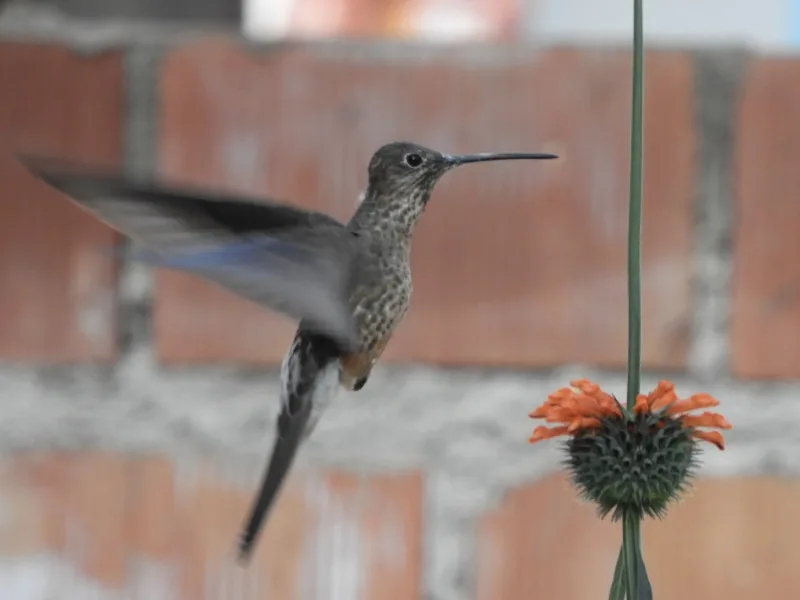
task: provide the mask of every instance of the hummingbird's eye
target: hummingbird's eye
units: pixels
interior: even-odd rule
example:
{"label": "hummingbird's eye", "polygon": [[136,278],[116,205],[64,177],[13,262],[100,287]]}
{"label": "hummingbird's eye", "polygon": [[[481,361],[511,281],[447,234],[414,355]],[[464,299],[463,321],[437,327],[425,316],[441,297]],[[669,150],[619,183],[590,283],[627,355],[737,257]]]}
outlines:
{"label": "hummingbird's eye", "polygon": [[414,153],[410,153],[405,156],[405,161],[407,165],[413,168],[421,165],[423,161],[422,157],[418,154]]}

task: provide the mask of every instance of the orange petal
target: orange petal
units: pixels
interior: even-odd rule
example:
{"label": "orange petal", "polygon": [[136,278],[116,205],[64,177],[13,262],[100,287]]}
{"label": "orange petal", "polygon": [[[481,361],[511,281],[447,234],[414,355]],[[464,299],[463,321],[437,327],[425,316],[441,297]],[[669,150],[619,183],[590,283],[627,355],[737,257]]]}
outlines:
{"label": "orange petal", "polygon": [[647,396],[639,394],[636,399],[634,410],[635,414],[640,415],[649,412],[650,408]]}
{"label": "orange petal", "polygon": [[575,396],[575,401],[577,405],[576,409],[582,416],[600,416],[602,413],[600,404],[596,398],[583,394]]}
{"label": "orange petal", "polygon": [[607,393],[602,391],[599,385],[586,379],[572,380],[569,384],[578,389],[586,395],[591,397],[599,403],[597,404],[607,404],[609,401],[613,403],[613,398]]}
{"label": "orange petal", "polygon": [[655,411],[659,410],[662,408],[678,401],[678,398],[674,391],[667,391],[657,399],[650,402],[650,410]]}
{"label": "orange petal", "polygon": [[529,418],[542,418],[546,417],[551,409],[550,405],[542,404],[529,414]]}
{"label": "orange petal", "polygon": [[[564,415],[570,415],[581,416],[582,413],[581,404],[575,396],[564,401],[560,407]],[[566,420],[572,420],[571,418]]]}
{"label": "orange petal", "polygon": [[653,403],[661,399],[665,394],[670,392],[674,390],[674,384],[666,380],[660,380],[654,390],[648,394],[648,401],[652,409]]}
{"label": "orange petal", "polygon": [[560,422],[566,423],[570,422],[576,418],[576,412],[564,407],[554,407],[549,412],[545,420],[549,423]]}
{"label": "orange petal", "polygon": [[573,380],[570,381],[570,386],[585,391],[584,388],[589,389],[599,389],[598,385],[585,378]]}
{"label": "orange petal", "polygon": [[618,409],[616,402],[611,394],[610,394],[601,391],[594,395],[594,396],[598,401],[599,404],[602,405],[612,406]]}
{"label": "orange petal", "polygon": [[620,408],[616,401],[611,396],[606,394],[604,398],[600,399],[600,403],[601,411],[602,416],[614,416],[621,417],[621,413]]}
{"label": "orange petal", "polygon": [[564,398],[572,396],[575,393],[569,388],[565,387],[559,389],[552,393],[548,395],[548,400],[552,400],[556,401],[564,399]]}
{"label": "orange petal", "polygon": [[536,428],[535,428],[529,439],[529,443],[535,443],[539,441],[559,436],[568,433],[568,426],[563,426],[551,428],[541,426]]}
{"label": "orange petal", "polygon": [[598,418],[590,417],[585,417],[573,420],[568,427],[568,433],[574,433],[580,430],[591,429],[595,429],[601,427],[601,422]]}
{"label": "orange petal", "polygon": [[680,400],[671,405],[664,413],[667,416],[673,416],[700,408],[710,408],[718,405],[719,401],[707,394],[702,393],[691,395],[688,399]]}
{"label": "orange petal", "polygon": [[570,385],[578,390],[583,394],[587,396],[593,397],[600,392],[599,385],[590,381],[583,379],[585,380],[575,380],[570,382]]}
{"label": "orange petal", "polygon": [[692,437],[714,444],[719,450],[724,450],[725,446],[724,439],[721,433],[717,431],[695,431],[692,433]]}
{"label": "orange petal", "polygon": [[731,429],[732,427],[728,422],[723,415],[717,413],[705,412],[699,415],[686,415],[681,417],[680,419],[683,425],[687,427],[714,427],[722,429]]}

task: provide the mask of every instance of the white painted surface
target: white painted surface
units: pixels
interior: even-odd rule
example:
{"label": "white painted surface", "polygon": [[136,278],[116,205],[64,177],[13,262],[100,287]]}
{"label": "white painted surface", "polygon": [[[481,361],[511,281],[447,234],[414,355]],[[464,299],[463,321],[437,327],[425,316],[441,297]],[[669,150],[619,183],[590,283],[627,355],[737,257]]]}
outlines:
{"label": "white painted surface", "polygon": [[281,38],[289,26],[292,10],[295,0],[242,0],[242,26],[244,35],[251,38],[267,41],[273,39]]}
{"label": "white painted surface", "polygon": [[[40,554],[31,556],[7,557],[0,560],[0,598],[11,600],[123,600],[123,593],[105,588],[95,581],[85,578],[64,559],[51,555]],[[148,600],[160,600],[166,596],[152,595]]]}
{"label": "white painted surface", "polygon": [[[751,45],[763,49],[775,49],[796,45],[794,25],[797,0],[765,0],[755,3],[750,0],[645,0],[644,5],[644,23],[646,39],[652,43],[667,43],[676,45],[713,46],[722,44]],[[540,6],[531,14],[529,32],[540,36],[547,41],[626,41],[630,39],[633,14],[632,0],[542,0]]]}
{"label": "white painted surface", "polygon": [[[765,0],[755,3],[750,0],[647,0],[644,5],[646,37],[652,43],[700,46],[743,45],[764,51],[780,51],[800,47],[800,0]],[[616,43],[629,41],[632,21],[632,0],[520,0],[525,21],[521,26],[527,37],[549,43]],[[243,33],[250,38],[263,41],[281,38],[290,28],[290,13],[297,0],[244,0]],[[480,34],[481,26],[474,14],[463,8],[432,2],[429,9],[420,13],[418,27],[423,38],[442,40]],[[332,20],[343,18],[338,2],[330,1],[331,14],[326,16],[329,29]],[[310,25],[304,26],[304,33],[313,34],[315,28]]]}

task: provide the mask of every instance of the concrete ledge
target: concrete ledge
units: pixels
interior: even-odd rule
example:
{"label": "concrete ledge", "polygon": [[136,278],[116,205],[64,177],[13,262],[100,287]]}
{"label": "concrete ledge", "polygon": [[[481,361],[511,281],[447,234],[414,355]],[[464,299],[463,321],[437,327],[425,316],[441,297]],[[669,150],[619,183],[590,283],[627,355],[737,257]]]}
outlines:
{"label": "concrete ledge", "polygon": [[[411,367],[402,369],[379,368],[362,393],[341,393],[302,452],[314,466],[335,466],[368,471],[414,467],[455,469],[487,483],[515,486],[557,469],[557,443],[530,447],[526,441],[534,423],[526,415],[550,392],[576,377],[589,377],[620,397],[624,394],[624,377],[575,367],[548,374],[478,373]],[[13,368],[0,369],[0,381],[6,401],[4,418],[0,423],[0,451],[53,447],[67,449],[91,447],[139,452],[164,452],[179,457],[182,453],[199,451],[260,464],[269,449],[278,402],[277,374],[243,376],[223,370],[205,369],[201,372],[158,372],[144,354],[131,356],[113,375],[88,368],[56,373]],[[729,448],[722,453],[710,447],[703,457],[703,474],[718,476],[763,473],[800,473],[800,434],[785,425],[800,420],[795,384],[722,382],[704,384],[692,378],[674,379],[679,396],[704,391],[715,395],[735,429],[726,433]],[[654,387],[657,376],[644,376],[643,389]]]}

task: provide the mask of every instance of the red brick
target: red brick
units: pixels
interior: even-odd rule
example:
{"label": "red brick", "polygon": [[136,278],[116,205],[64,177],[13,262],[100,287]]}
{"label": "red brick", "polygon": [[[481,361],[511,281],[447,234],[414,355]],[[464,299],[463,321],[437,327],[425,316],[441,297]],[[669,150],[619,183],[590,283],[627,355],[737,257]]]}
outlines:
{"label": "red brick", "polygon": [[206,463],[192,471],[185,465],[176,468],[165,458],[93,453],[19,455],[0,463],[0,499],[4,511],[0,523],[0,557],[46,552],[55,553],[72,564],[84,580],[129,593],[141,582],[136,567],[141,559],[168,570],[179,598],[187,599],[228,597],[232,588],[242,600],[277,598],[288,600],[325,596],[332,586],[353,600],[417,600],[421,584],[423,483],[420,473],[362,475],[330,473],[294,472],[264,530],[247,570],[234,563],[235,541],[251,504],[256,482],[245,487],[232,482],[225,470]]}
{"label": "red brick", "polygon": [[[748,600],[756,596],[780,597],[785,589],[795,589],[800,582],[796,566],[800,554],[796,541],[800,525],[793,516],[800,497],[800,482],[766,478],[701,479],[690,496],[673,506],[664,521],[647,521],[642,528],[645,559],[656,597],[666,600],[689,598],[723,598],[727,600]],[[562,477],[556,475],[511,493],[499,509],[482,520],[479,537],[478,598],[512,600],[553,596],[563,600],[600,600],[607,597],[620,540],[621,525],[598,520],[589,504],[579,503]]]}
{"label": "red brick", "polygon": [[[354,208],[370,154],[383,143],[396,139],[411,139],[452,152],[491,150],[556,150],[563,158],[552,163],[473,166],[447,175],[438,188],[416,238],[414,252],[415,294],[409,316],[388,348],[387,360],[452,364],[543,366],[572,362],[623,365],[626,352],[626,235],[629,147],[630,61],[628,53],[551,51],[525,62],[474,64],[445,53],[433,60],[375,60],[325,56],[307,48],[250,55],[229,43],[213,41],[186,46],[167,57],[162,74],[161,135],[162,172],[166,177],[268,195],[347,217]],[[650,53],[647,59],[644,279],[644,362],[649,367],[678,368],[684,366],[688,327],[693,134],[690,59],[680,54]],[[291,326],[209,286],[166,273],[159,278],[155,330],[161,359],[172,362],[244,361],[277,363],[289,340]]]}
{"label": "red brick", "polygon": [[174,558],[176,534],[177,535],[174,488],[175,484],[172,464],[166,458],[148,457],[132,461],[128,471],[129,478],[127,523],[128,527],[129,553],[135,553],[152,560],[170,560]]}
{"label": "red brick", "polygon": [[0,555],[13,556],[60,551],[63,546],[63,511],[55,511],[51,501],[54,496],[53,492],[64,491],[58,477],[53,477],[52,467],[58,462],[51,457],[8,456],[0,464],[0,504],[2,508],[2,516],[0,520]]}
{"label": "red brick", "polygon": [[693,495],[674,507],[664,522],[648,522],[643,530],[643,544],[653,585],[660,598],[675,600],[691,597],[723,598],[727,600],[749,600],[755,597],[780,597],[789,589],[796,589],[800,582],[800,573],[796,568],[800,555],[796,542],[800,529],[800,522],[794,517],[800,498],[800,482],[788,479],[761,477],[755,478],[708,479],[698,484]]}
{"label": "red brick", "polygon": [[796,168],[800,157],[800,120],[797,109],[800,100],[800,61],[786,59],[761,59],[750,62],[745,84],[744,93],[736,123],[736,157],[735,180],[736,200],[734,241],[733,312],[731,322],[733,372],[740,376],[755,378],[800,378],[800,295],[800,273],[796,267],[800,254],[800,204],[795,197],[800,184],[800,174]]}
{"label": "red brick", "polygon": [[[27,552],[64,552],[66,547],[66,509],[64,505],[68,485],[67,470],[69,462],[65,456],[55,453],[26,453],[8,457],[6,475],[2,488],[13,497],[21,499],[24,504],[18,507],[24,514],[10,518],[8,522],[13,522],[13,533],[5,531],[2,537],[19,554]],[[28,519],[32,517],[36,519],[32,522]]]}
{"label": "red brick", "polygon": [[126,527],[129,494],[128,485],[128,462],[123,456],[97,452],[72,454],[68,465],[66,492],[62,500],[66,508],[65,554],[86,579],[101,582],[106,586],[122,588],[126,581],[126,561],[129,542]]}
{"label": "red brick", "polygon": [[485,517],[480,524],[477,572],[477,600],[484,600],[520,600],[532,598],[558,598],[562,600],[597,600],[607,598],[620,538],[615,525],[597,519],[592,506],[576,501],[574,492],[562,477],[554,475],[508,494],[500,508]]}
{"label": "red brick", "polygon": [[291,339],[294,329],[292,322],[278,315],[268,314],[261,308],[238,298],[227,292],[188,275],[173,272],[159,271],[156,275],[156,292],[153,311],[153,328],[158,358],[167,363],[203,363],[226,362],[262,364],[279,362]]}
{"label": "red brick", "polygon": [[[338,591],[355,599],[417,600],[420,583],[421,511],[421,480],[418,474],[362,477],[340,474],[292,474],[265,528],[247,570],[242,570],[233,563],[236,537],[246,516],[255,488],[232,487],[217,471],[204,471],[178,495],[178,532],[182,597],[187,600],[202,597],[203,590],[210,590],[213,597],[224,589],[239,588],[243,599],[278,598],[289,600],[310,597],[325,597],[330,586],[340,585],[341,569],[357,568],[354,576],[359,579],[360,596],[349,595],[351,580],[345,577],[347,588]],[[338,562],[341,552],[347,552],[344,565]]]}
{"label": "red brick", "polygon": [[177,498],[179,528],[177,534],[181,579],[181,598],[192,600],[210,592],[211,597],[223,596],[224,590],[236,585],[242,590],[242,598],[247,600],[268,597],[292,599],[301,597],[301,584],[308,574],[301,572],[303,556],[308,550],[309,533],[313,525],[313,516],[305,499],[302,478],[294,477],[288,482],[262,534],[247,571],[235,565],[234,556],[236,541],[250,506],[254,489],[236,487],[225,481],[223,473],[212,468],[206,468],[198,473],[195,481],[187,481],[181,486]]}
{"label": "red brick", "polygon": [[112,165],[121,161],[123,80],[120,53],[81,57],[57,46],[5,43],[0,44],[0,75],[4,91],[0,98],[0,129],[5,149],[0,155],[0,195],[4,200],[0,219],[0,286],[4,291],[0,298],[0,359],[57,363],[84,361],[108,361],[115,357],[115,262],[99,251],[114,242],[116,234],[27,174],[11,157],[17,151],[77,159],[97,164]]}
{"label": "red brick", "polygon": [[416,473],[401,475],[375,475],[364,477],[338,473],[328,475],[327,480],[332,497],[327,511],[345,521],[354,513],[358,523],[359,534],[354,546],[359,549],[357,557],[362,571],[361,594],[357,600],[369,600],[376,598],[391,600],[415,600],[419,598],[422,573],[422,529],[423,483],[422,477]]}

